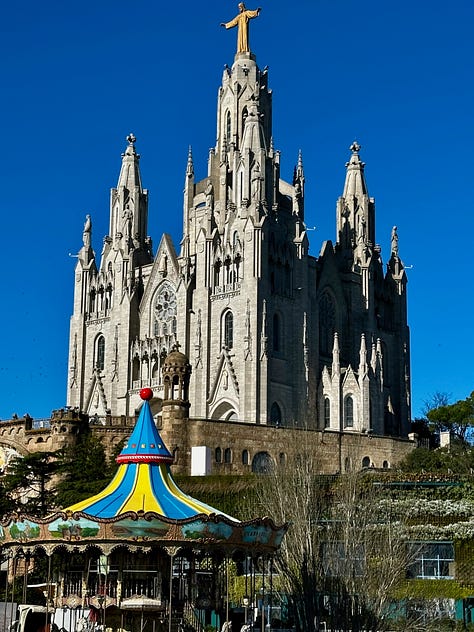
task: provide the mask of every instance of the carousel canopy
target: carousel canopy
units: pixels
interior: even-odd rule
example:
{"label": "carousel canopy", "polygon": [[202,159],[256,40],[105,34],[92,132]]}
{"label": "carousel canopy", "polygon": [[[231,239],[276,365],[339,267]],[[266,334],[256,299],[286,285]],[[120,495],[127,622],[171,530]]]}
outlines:
{"label": "carousel canopy", "polygon": [[117,473],[109,485],[100,493],[44,518],[15,514],[5,517],[0,523],[0,546],[5,549],[11,548],[14,554],[22,554],[39,546],[50,552],[62,547],[72,551],[84,549],[94,544],[107,555],[115,544],[150,547],[169,546],[207,548],[216,547],[233,551],[238,550],[275,552],[279,547],[289,525],[276,526],[268,516],[242,522],[184,493],[173,480],[170,469],[173,458],[163,442],[153,420],[148,401],[153,395],[151,389],[142,389],[141,396],[145,400],[129,440],[117,459],[119,465]]}
{"label": "carousel canopy", "polygon": [[200,514],[210,515],[215,514],[225,515],[228,519],[238,522],[237,520],[185,494],[177,485],[173,479],[170,469],[173,457],[164,444],[155,424],[148,401],[153,395],[151,389],[142,389],[141,395],[144,400],[137,422],[127,443],[117,459],[119,466],[117,473],[109,485],[101,492],[85,500],[68,507],[67,512],[83,512],[92,517],[101,518],[113,518],[128,512],[152,512],[169,519],[188,519]]}

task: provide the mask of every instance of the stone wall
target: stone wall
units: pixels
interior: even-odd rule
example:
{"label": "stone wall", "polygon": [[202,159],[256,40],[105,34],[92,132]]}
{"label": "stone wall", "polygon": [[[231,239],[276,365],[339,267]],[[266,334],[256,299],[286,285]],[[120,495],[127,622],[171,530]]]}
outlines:
{"label": "stone wall", "polygon": [[[178,403],[174,415],[171,409],[163,417],[163,424],[159,430],[165,445],[175,457],[174,473],[189,474],[191,469],[191,447],[204,446],[210,448],[210,465],[212,474],[227,474],[240,475],[257,471],[269,463],[282,463],[292,459],[303,446],[314,451],[320,471],[328,474],[365,467],[386,468],[394,466],[416,446],[416,442],[412,440],[346,432],[308,430],[224,421],[186,418]],[[87,416],[70,409],[54,411],[50,420],[33,420],[27,417],[0,422],[0,447],[23,455],[38,451],[52,451],[74,444],[81,433],[89,430],[101,437],[108,456],[116,453],[131,432],[137,418],[121,416],[117,417],[108,416],[101,420],[88,422]]]}

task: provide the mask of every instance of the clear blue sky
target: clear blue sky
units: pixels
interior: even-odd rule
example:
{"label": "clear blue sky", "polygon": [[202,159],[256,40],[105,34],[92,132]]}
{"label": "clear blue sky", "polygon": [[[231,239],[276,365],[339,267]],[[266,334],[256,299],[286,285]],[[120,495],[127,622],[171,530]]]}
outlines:
{"label": "clear blue sky", "polygon": [[[93,247],[99,252],[108,227],[108,190],[116,184],[127,133],[136,134],[144,186],[150,190],[149,233],[157,244],[164,230],[179,244],[184,176],[188,146],[192,145],[197,178],[205,177],[208,149],[215,144],[216,98],[224,64],[233,62],[236,34],[218,27],[237,13],[237,2],[225,0],[166,3],[131,0],[64,2],[6,2],[0,22],[2,154],[1,183],[2,258],[0,328],[0,419],[9,418],[13,412],[42,417],[65,405],[69,322],[72,306],[74,255],[81,246],[83,221],[89,212],[93,220]],[[251,23],[251,45],[260,67],[269,66],[269,81],[274,93],[274,143],[282,153],[282,178],[289,180],[301,147],[307,182],[306,214],[313,256],[318,254],[322,240],[335,238],[335,203],[342,190],[349,145],[356,138],[362,146],[369,192],[377,202],[377,240],[387,261],[391,226],[398,225],[400,254],[407,268],[412,351],[413,416],[417,416],[424,400],[437,390],[451,393],[453,401],[467,396],[474,388],[473,284],[472,241],[474,234],[472,155],[474,147],[473,84],[474,37],[474,4],[466,0],[377,2],[346,0],[261,0],[262,14]]]}

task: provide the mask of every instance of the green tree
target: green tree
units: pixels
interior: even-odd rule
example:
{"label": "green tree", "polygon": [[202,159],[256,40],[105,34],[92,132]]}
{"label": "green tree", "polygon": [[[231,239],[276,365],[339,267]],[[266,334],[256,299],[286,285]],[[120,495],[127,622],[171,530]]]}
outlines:
{"label": "green tree", "polygon": [[450,476],[454,475],[461,476],[470,477],[474,468],[474,448],[465,448],[461,445],[455,444],[447,448],[439,448],[435,450],[431,450],[426,448],[418,448],[409,453],[398,465],[397,469],[406,474],[437,475]]}
{"label": "green tree", "polygon": [[37,452],[11,459],[3,479],[3,487],[9,510],[15,511],[33,516],[44,516],[51,512],[56,504],[56,492],[52,484],[53,479],[59,470],[58,452]]}
{"label": "green tree", "polygon": [[466,399],[457,401],[453,404],[445,404],[432,409],[427,412],[427,417],[430,422],[437,431],[451,431],[462,443],[466,443],[466,435],[468,428],[474,425],[474,391]]}
{"label": "green tree", "polygon": [[110,481],[116,466],[115,462],[111,467],[107,460],[105,450],[100,438],[92,434],[85,434],[78,437],[77,443],[64,451],[60,468],[61,478],[57,486],[57,500],[58,506],[63,508],[89,497],[101,491]]}

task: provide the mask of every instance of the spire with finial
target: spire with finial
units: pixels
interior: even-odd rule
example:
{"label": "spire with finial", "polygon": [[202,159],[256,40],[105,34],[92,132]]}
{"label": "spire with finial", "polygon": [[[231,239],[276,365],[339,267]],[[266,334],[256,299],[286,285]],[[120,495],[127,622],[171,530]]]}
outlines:
{"label": "spire with finial", "polygon": [[340,352],[338,336],[337,332],[334,333],[334,338],[332,356],[332,377],[340,375]]}
{"label": "spire with finial", "polygon": [[130,191],[137,187],[142,188],[139,167],[140,154],[137,154],[135,146],[136,138],[134,134],[130,133],[126,138],[128,144],[124,153],[122,153],[122,166],[118,182],[117,188],[124,187]]}
{"label": "spire with finial", "polygon": [[301,220],[304,220],[304,185],[305,181],[301,148],[298,153],[298,158],[297,163],[294,169],[293,180],[294,193],[293,200],[293,214],[298,215]]}
{"label": "spire with finial", "polygon": [[[140,157],[135,148],[136,136],[131,132],[126,138],[128,144],[122,156],[122,162],[117,187],[111,190],[110,229],[110,236],[114,251],[120,250],[127,256],[132,255],[134,266],[150,263],[152,259],[150,248],[147,244],[148,196],[147,190],[142,187],[139,165]],[[107,263],[103,257],[101,267]]]}
{"label": "spire with finial", "polygon": [[194,176],[194,167],[193,162],[192,149],[191,144],[188,149],[188,154],[186,170],[186,174],[187,178],[195,177]]}
{"label": "spire with finial", "polygon": [[355,196],[360,198],[364,195],[367,195],[367,188],[365,180],[364,171],[365,164],[361,161],[359,153],[361,148],[360,144],[356,140],[350,145],[351,156],[349,160],[346,164],[347,171],[343,194],[343,197]]}
{"label": "spire with finial", "polygon": [[364,172],[365,164],[360,157],[360,144],[355,140],[350,147],[351,155],[349,160],[346,164],[346,174],[343,192],[337,203],[337,225],[338,243],[346,250],[352,250],[359,246],[372,246],[375,242],[375,204],[373,199],[369,198]]}
{"label": "spire with finial", "polygon": [[393,226],[391,233],[391,256],[398,259],[399,255],[398,236],[398,232],[397,226]]}
{"label": "spire with finial", "polygon": [[361,335],[361,339],[359,357],[359,376],[363,379],[367,374],[368,367],[367,364],[367,350],[365,336],[363,332]]}
{"label": "spire with finial", "polygon": [[304,171],[303,166],[302,151],[303,150],[299,149],[298,154],[297,164],[295,168],[294,177],[294,181],[298,180],[296,179],[304,180]]}

